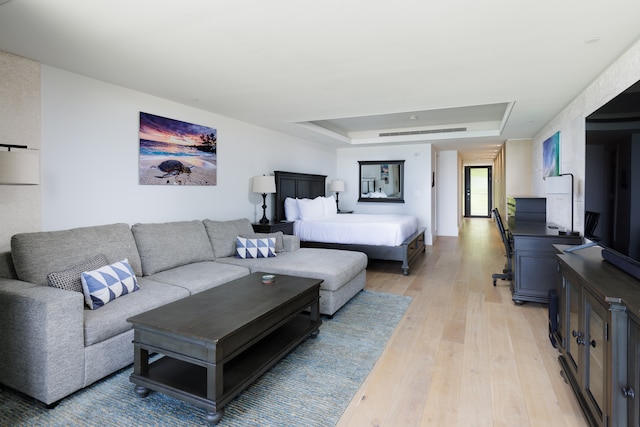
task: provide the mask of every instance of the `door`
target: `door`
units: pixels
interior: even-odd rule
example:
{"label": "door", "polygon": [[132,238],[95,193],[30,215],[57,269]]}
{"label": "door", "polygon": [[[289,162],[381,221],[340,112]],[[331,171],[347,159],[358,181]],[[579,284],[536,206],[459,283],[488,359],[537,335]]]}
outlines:
{"label": "door", "polygon": [[465,166],[465,217],[490,217],[492,204],[491,195],[492,195],[491,184],[492,166]]}

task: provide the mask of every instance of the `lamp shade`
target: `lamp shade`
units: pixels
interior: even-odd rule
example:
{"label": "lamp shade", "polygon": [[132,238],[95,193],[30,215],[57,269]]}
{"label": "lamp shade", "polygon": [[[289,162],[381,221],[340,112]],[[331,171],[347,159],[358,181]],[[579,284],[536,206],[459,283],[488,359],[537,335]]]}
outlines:
{"label": "lamp shade", "polygon": [[252,191],[255,193],[259,193],[263,194],[268,193],[275,193],[276,191],[275,180],[274,176],[266,176],[257,176],[253,177]]}
{"label": "lamp shade", "polygon": [[344,192],[345,190],[345,185],[343,181],[341,180],[332,180],[329,185],[329,191],[334,192]]}
{"label": "lamp shade", "polygon": [[568,174],[567,175],[553,176],[548,177],[544,178],[544,185],[546,194],[572,194],[573,190],[572,185],[572,176]]}
{"label": "lamp shade", "polygon": [[16,185],[31,184],[39,184],[40,168],[39,155],[39,151],[26,149],[16,149],[7,151],[0,151],[0,184]]}

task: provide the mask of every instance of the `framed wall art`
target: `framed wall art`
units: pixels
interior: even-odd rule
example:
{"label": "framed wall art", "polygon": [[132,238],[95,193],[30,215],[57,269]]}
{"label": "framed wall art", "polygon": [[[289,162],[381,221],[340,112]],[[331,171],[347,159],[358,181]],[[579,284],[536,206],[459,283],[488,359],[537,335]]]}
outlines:
{"label": "framed wall art", "polygon": [[560,132],[556,132],[556,133],[543,142],[543,177],[560,176]]}
{"label": "framed wall art", "polygon": [[139,185],[172,185],[213,186],[217,184],[217,129],[163,117],[147,113],[140,112],[139,131]]}

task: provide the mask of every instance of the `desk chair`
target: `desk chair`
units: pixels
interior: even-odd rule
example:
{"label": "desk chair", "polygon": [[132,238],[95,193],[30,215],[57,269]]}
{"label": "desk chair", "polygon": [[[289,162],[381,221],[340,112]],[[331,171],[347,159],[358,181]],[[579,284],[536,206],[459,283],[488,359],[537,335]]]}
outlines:
{"label": "desk chair", "polygon": [[512,244],[508,232],[505,228],[498,210],[496,207],[492,211],[497,225],[499,229],[503,243],[504,244],[507,261],[503,270],[502,273],[496,273],[492,275],[493,282],[493,286],[496,286],[497,279],[512,281],[513,277],[513,257]]}

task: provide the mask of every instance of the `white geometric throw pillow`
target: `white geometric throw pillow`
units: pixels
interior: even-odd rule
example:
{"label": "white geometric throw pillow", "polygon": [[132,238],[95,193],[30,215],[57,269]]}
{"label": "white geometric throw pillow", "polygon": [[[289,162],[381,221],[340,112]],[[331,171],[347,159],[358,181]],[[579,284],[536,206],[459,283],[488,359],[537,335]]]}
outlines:
{"label": "white geometric throw pillow", "polygon": [[138,290],[139,288],[135,275],[127,259],[121,261],[95,270],[82,273],[81,277],[84,296],[86,304],[93,310],[101,307],[113,300],[119,297]]}
{"label": "white geometric throw pillow", "polygon": [[239,237],[239,235],[236,240],[236,252],[235,257],[246,259],[276,257],[275,245],[276,241],[275,237],[267,238],[262,238],[256,239]]}

